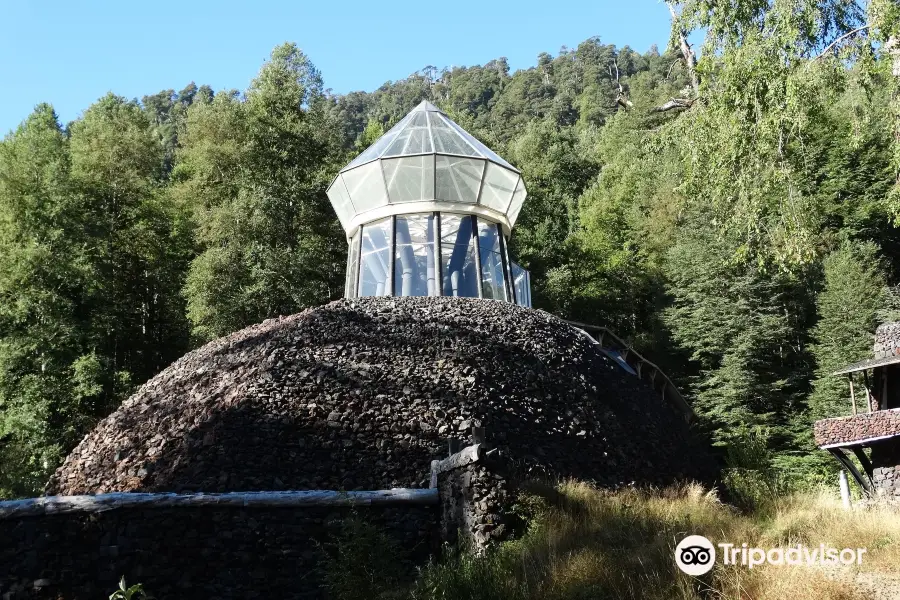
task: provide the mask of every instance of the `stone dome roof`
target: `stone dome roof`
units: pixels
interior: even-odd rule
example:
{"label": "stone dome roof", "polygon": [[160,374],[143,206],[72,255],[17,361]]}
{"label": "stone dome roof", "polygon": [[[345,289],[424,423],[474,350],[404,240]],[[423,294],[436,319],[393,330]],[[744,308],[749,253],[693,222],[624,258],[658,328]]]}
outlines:
{"label": "stone dome roof", "polygon": [[576,330],[551,315],[507,303],[465,298],[371,298],[338,301],[288,317],[268,320],[212,342],[186,355],[150,380],[82,440],[47,484],[47,493],[72,494],[118,491],[228,491],[294,489],[375,489],[426,486],[431,459],[445,457],[448,436],[463,437],[473,423],[486,426],[488,440],[524,469],[595,480],[601,485],[666,482],[685,477],[701,477],[702,456],[680,414],[645,383],[619,369]]}

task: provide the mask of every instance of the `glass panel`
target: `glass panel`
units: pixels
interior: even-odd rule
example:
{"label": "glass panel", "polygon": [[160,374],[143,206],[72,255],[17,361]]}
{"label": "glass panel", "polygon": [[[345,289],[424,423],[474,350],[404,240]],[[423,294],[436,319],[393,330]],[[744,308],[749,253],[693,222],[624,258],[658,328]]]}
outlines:
{"label": "glass panel", "polygon": [[442,287],[444,296],[478,297],[478,290],[474,240],[472,222],[472,217],[466,216],[447,215],[441,214],[441,251],[443,283]]}
{"label": "glass panel", "polygon": [[507,210],[516,187],[519,176],[517,174],[498,166],[493,163],[488,162],[486,169],[484,182],[481,194],[480,204],[503,213]]}
{"label": "glass panel", "polygon": [[505,293],[509,302],[515,302],[514,293],[514,284],[511,272],[511,261],[510,261],[508,244],[509,240],[503,236],[503,229],[502,225],[498,225],[498,229],[501,237],[500,238],[502,249],[502,256],[505,267],[504,273],[505,279]]}
{"label": "glass panel", "polygon": [[429,134],[426,112],[418,112],[413,114],[407,125],[394,140],[383,156],[385,157],[425,153],[432,153],[432,146]]}
{"label": "glass panel", "polygon": [[344,298],[350,298],[350,283],[352,280],[351,274],[352,270],[351,264],[352,262],[352,240],[348,245],[348,251],[345,275],[345,283]]}
{"label": "glass panel", "polygon": [[385,180],[387,184],[390,201],[392,203],[426,200],[434,199],[434,155],[417,156],[393,159],[383,159],[382,164]]}
{"label": "glass panel", "polygon": [[497,224],[483,221],[479,219],[477,224],[478,228],[483,298],[506,301],[506,288],[504,279],[503,262]]}
{"label": "glass panel", "polygon": [[516,305],[531,307],[531,284],[528,277],[528,271],[511,261],[509,265],[512,270],[513,283],[516,287]]}
{"label": "glass panel", "polygon": [[392,235],[391,228],[391,218],[387,218],[362,226],[362,241],[361,264],[358,293],[359,296],[380,296],[389,295],[390,291],[389,279],[390,275],[389,264],[390,258],[390,247]]}
{"label": "glass panel", "polygon": [[342,178],[338,176],[327,191],[327,195],[341,223],[345,228],[355,215],[355,211],[351,202]]}
{"label": "glass panel", "polygon": [[450,126],[456,131],[471,145],[483,156],[491,160],[511,169],[515,169],[511,165],[463,129],[456,123],[449,119],[446,119]]}
{"label": "glass panel", "polygon": [[379,157],[384,151],[404,128],[412,115],[408,115],[402,119],[393,127],[352,161],[344,170],[350,169]]}
{"label": "glass panel", "polygon": [[519,181],[508,210],[506,210],[510,228],[513,227],[521,210],[523,204],[527,195],[523,180],[519,177]]}
{"label": "glass panel", "polygon": [[452,202],[475,203],[479,192],[485,161],[448,156],[435,155],[436,180],[435,199]]}
{"label": "glass panel", "polygon": [[431,133],[434,144],[434,151],[444,153],[465,155],[466,156],[478,156],[477,152],[469,145],[465,143],[461,136],[443,119],[439,113],[432,112],[427,114],[431,127]]}
{"label": "glass panel", "polygon": [[358,214],[377,207],[387,204],[387,200],[380,162],[376,161],[342,173],[350,198]]}
{"label": "glass panel", "polygon": [[358,231],[353,237],[349,246],[348,266],[346,278],[345,297],[351,298],[356,296],[356,283],[358,278],[359,254],[359,245],[360,235]]}
{"label": "glass panel", "polygon": [[396,220],[396,243],[394,296],[438,296],[435,268],[435,229],[434,216],[429,214],[397,216]]}
{"label": "glass panel", "polygon": [[525,293],[526,297],[527,307],[532,307],[532,299],[531,288],[530,271],[525,270]]}

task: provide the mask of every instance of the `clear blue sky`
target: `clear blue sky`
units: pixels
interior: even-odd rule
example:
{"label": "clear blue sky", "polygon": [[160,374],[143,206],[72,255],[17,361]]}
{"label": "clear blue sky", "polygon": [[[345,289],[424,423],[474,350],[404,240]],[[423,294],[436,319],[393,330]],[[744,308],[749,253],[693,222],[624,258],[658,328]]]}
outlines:
{"label": "clear blue sky", "polygon": [[471,0],[399,2],[344,0],[289,1],[257,0],[250,2],[190,0],[171,2],[28,1],[0,0],[3,30],[0,40],[0,136],[17,126],[39,102],[52,102],[63,124],[78,117],[83,110],[108,91],[133,99],[171,87],[178,91],[191,81],[218,89],[245,89],[274,46],[285,41],[296,42],[324,74],[325,86],[340,94],[356,90],[372,91],[386,81],[400,79],[425,66],[473,65],[506,55],[513,70],[532,66],[542,50],[555,55],[563,44],[571,47],[596,34],[604,42],[645,51],[655,42],[663,50],[668,39],[669,17],[665,4],[658,0],[593,0],[496,2]]}

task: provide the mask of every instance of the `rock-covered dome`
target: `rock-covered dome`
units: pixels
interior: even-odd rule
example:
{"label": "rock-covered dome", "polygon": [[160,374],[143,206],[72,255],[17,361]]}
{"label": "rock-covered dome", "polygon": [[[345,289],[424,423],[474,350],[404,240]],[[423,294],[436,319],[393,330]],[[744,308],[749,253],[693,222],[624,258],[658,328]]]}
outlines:
{"label": "rock-covered dome", "polygon": [[287,317],[268,320],[207,344],[186,355],[149,381],[82,440],[48,483],[48,493],[71,494],[119,491],[229,491],[289,489],[373,489],[426,486],[431,459],[445,457],[448,436],[463,437],[474,423],[485,426],[489,441],[524,469],[539,468],[555,474],[595,480],[602,485],[668,482],[678,478],[703,476],[698,465],[704,462],[680,414],[642,381],[622,371],[575,329],[551,315],[506,303],[460,298],[372,298],[339,301]]}

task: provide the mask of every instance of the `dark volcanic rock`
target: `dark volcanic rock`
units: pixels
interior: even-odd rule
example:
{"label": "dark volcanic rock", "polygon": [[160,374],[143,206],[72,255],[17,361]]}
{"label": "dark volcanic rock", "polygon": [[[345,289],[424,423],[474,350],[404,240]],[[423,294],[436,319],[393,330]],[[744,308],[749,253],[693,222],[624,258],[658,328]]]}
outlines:
{"label": "dark volcanic rock", "polygon": [[900,323],[894,322],[888,322],[878,326],[875,333],[875,340],[873,350],[875,359],[886,358],[893,356],[900,355]]}
{"label": "dark volcanic rock", "polygon": [[892,436],[900,434],[900,409],[890,409],[820,420],[814,423],[814,434],[816,445],[821,446],[836,444],[842,444]]}
{"label": "dark volcanic rock", "polygon": [[486,426],[489,440],[521,469],[589,479],[606,486],[632,483],[663,483],[684,477],[705,477],[705,455],[695,444],[681,414],[645,383],[617,368],[577,331],[551,315],[503,302],[447,298],[363,298],[336,302],[284,318],[269,320],[212,342],[188,354],[157,375],[83,439],[48,483],[47,493],[70,494],[122,491],[225,491],[293,489],[373,489],[426,486],[431,459],[446,456],[446,437],[465,437],[472,424]]}
{"label": "dark volcanic rock", "polygon": [[406,553],[397,571],[413,574],[415,566],[425,563],[437,544],[434,507],[328,507],[269,508],[181,507],[163,508],[124,508],[92,514],[47,515],[0,521],[0,598],[12,600],[90,600],[109,597],[123,575],[129,584],[140,583],[157,600],[188,600],[276,598],[283,600],[312,600],[326,597],[322,588],[323,559],[349,515],[361,518],[388,534]]}

